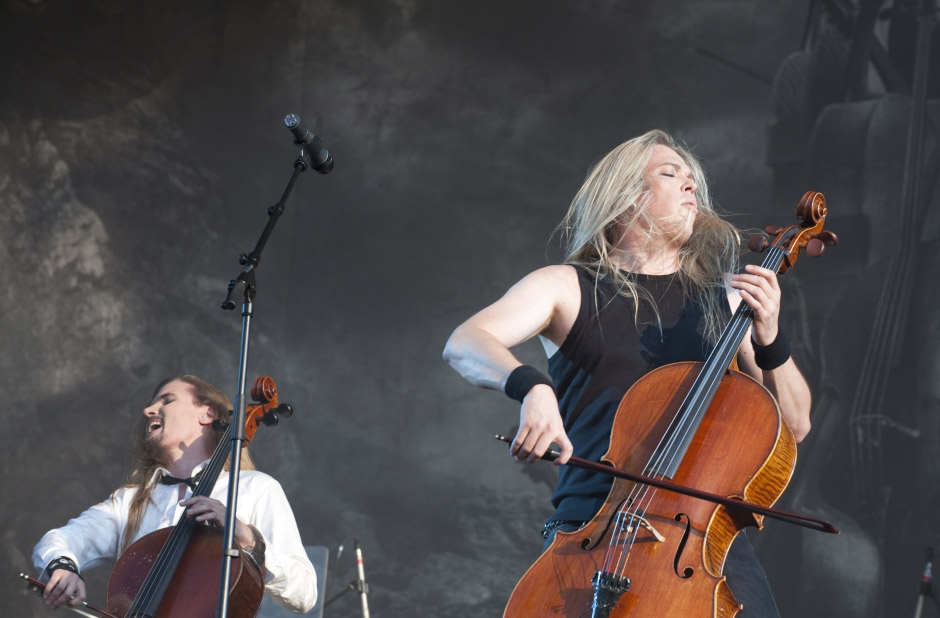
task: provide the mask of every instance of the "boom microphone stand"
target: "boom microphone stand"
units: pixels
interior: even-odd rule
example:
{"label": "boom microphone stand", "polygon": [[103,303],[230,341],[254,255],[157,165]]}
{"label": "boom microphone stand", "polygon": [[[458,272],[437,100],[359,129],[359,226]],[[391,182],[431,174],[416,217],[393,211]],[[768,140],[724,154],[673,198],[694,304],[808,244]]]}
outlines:
{"label": "boom microphone stand", "polygon": [[[363,618],[370,618],[370,614],[368,604],[368,598],[369,588],[365,578],[362,554],[360,545],[358,539],[353,537],[356,560],[357,575],[358,579],[352,581],[341,591],[328,600],[323,605],[324,609],[346,593],[354,590],[359,593]],[[342,552],[342,544],[338,550]]]}
{"label": "boom microphone stand", "polygon": [[926,563],[919,591],[917,603],[915,609],[914,618],[921,618],[925,598],[931,598],[937,601],[936,591],[932,583],[933,574],[932,569],[934,557],[932,548],[928,547],[926,551]]}
{"label": "boom microphone stand", "polygon": [[238,482],[241,465],[241,448],[245,441],[246,406],[245,395],[247,361],[251,318],[253,314],[253,302],[256,292],[255,270],[260,262],[262,252],[278,220],[283,213],[286,201],[299,175],[310,167],[322,174],[328,173],[333,167],[333,158],[316,135],[310,132],[295,114],[289,114],[285,119],[285,125],[295,135],[295,143],[302,149],[294,164],[294,171],[278,203],[267,209],[269,219],[252,253],[239,255],[239,263],[244,267],[237,278],[229,282],[228,295],[220,307],[224,310],[233,310],[236,305],[235,298],[242,296],[242,325],[236,397],[232,431],[229,480],[224,537],[222,572],[219,587],[218,618],[226,618],[228,611],[228,595],[231,578],[232,558],[239,556],[234,541],[235,520]]}

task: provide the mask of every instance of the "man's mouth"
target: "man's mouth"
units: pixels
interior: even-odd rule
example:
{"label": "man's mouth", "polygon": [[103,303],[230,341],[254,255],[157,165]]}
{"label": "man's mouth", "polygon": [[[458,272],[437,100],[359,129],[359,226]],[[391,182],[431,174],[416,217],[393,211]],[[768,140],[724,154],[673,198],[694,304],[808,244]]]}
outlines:
{"label": "man's mouth", "polygon": [[162,422],[159,420],[154,420],[149,423],[147,427],[147,431],[148,435],[149,435],[162,428]]}

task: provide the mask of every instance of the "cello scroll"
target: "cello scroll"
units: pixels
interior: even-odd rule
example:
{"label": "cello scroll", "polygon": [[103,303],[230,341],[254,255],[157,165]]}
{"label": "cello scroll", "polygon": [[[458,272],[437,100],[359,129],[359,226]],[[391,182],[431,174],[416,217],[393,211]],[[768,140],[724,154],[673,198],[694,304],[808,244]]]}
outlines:
{"label": "cello scroll", "polygon": [[783,228],[771,225],[765,228],[766,233],[775,238],[771,243],[764,234],[756,234],[749,237],[748,246],[751,251],[759,253],[769,248],[783,250],[783,259],[776,271],[781,275],[795,264],[801,250],[805,249],[809,257],[819,257],[824,251],[826,246],[834,246],[839,242],[836,234],[823,228],[827,212],[825,197],[819,192],[807,191],[796,206],[796,215],[801,224]]}
{"label": "cello scroll", "polygon": [[[249,394],[256,403],[247,404],[246,409],[245,440],[242,446],[246,446],[253,438],[254,434],[261,425],[270,426],[277,425],[281,417],[287,418],[291,416],[293,412],[292,406],[288,403],[279,403],[276,384],[270,376],[261,376],[255,379]],[[225,423],[217,420],[213,424],[213,428],[217,431],[223,431],[229,426]]]}

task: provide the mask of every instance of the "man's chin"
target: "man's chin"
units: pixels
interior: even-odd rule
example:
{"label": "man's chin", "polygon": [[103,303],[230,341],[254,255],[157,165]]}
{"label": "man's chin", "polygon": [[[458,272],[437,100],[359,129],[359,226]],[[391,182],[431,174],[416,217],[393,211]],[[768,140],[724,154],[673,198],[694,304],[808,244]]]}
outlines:
{"label": "man's chin", "polygon": [[160,441],[161,437],[158,432],[153,432],[144,439],[143,444],[143,453],[146,458],[160,462],[164,461],[167,450]]}

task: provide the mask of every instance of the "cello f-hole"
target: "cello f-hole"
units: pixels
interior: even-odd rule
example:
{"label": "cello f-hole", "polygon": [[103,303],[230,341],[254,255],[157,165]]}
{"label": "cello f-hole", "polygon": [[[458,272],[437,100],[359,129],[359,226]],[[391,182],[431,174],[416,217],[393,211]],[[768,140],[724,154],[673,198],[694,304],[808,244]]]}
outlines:
{"label": "cello f-hole", "polygon": [[681,574],[679,571],[679,564],[680,558],[683,552],[691,531],[691,521],[685,513],[680,513],[674,516],[675,521],[680,522],[684,521],[685,525],[685,529],[683,535],[676,552],[674,560],[674,570],[677,576],[683,579],[687,579],[691,578],[695,571],[690,567],[686,567]]}
{"label": "cello f-hole", "polygon": [[620,502],[607,522],[605,527],[598,537],[596,541],[592,544],[590,537],[584,539],[581,544],[581,549],[585,551],[590,551],[596,548],[600,542],[604,539],[610,529],[611,525],[615,519],[618,519],[619,515],[625,504],[629,501],[631,507],[632,505],[632,498],[627,497]]}

